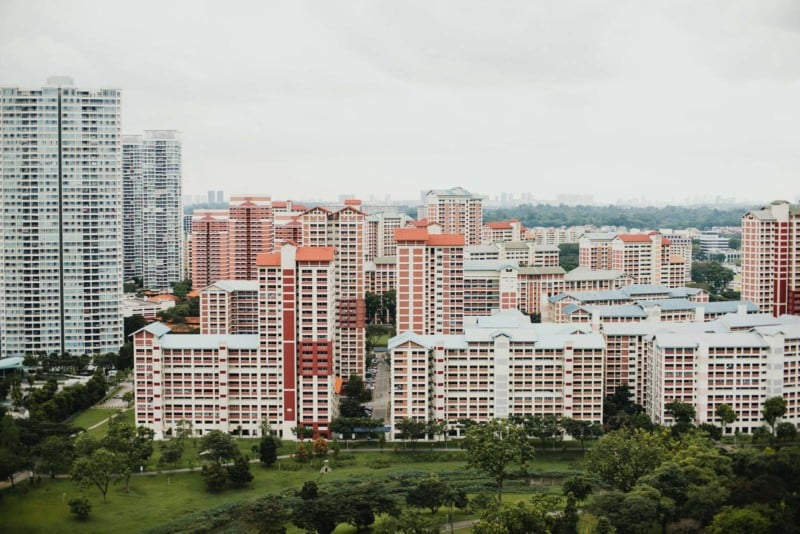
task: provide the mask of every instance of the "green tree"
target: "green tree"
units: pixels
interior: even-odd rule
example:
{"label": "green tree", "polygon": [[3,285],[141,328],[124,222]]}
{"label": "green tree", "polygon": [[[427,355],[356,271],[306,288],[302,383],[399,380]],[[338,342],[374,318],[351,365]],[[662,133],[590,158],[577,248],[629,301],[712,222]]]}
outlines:
{"label": "green tree", "polygon": [[722,434],[725,435],[726,430],[727,426],[733,423],[737,420],[737,415],[733,409],[728,403],[724,403],[718,405],[715,410],[715,415],[719,418],[720,424],[722,428]]}
{"label": "green tree", "polygon": [[192,283],[191,279],[185,279],[178,282],[175,282],[172,284],[173,294],[180,299],[184,299],[189,292],[190,292],[192,287]]}
{"label": "green tree", "polygon": [[71,479],[81,487],[87,487],[96,486],[102,495],[104,504],[106,500],[106,496],[110,486],[128,476],[129,472],[129,465],[127,457],[100,447],[87,457],[80,457],[74,461],[71,473]]}
{"label": "green tree", "polygon": [[228,478],[233,486],[239,488],[245,487],[250,484],[254,477],[250,470],[250,464],[248,458],[240,454],[233,460],[233,464],[227,468],[228,474]]}
{"label": "green tree", "polygon": [[69,500],[67,504],[69,505],[71,513],[72,513],[80,520],[87,520],[89,516],[91,509],[91,504],[87,497],[77,497]]}
{"label": "green tree", "polygon": [[585,441],[591,439],[595,439],[602,435],[602,426],[598,423],[582,420],[577,420],[569,418],[562,418],[561,425],[564,429],[573,439],[578,439],[581,443],[581,448],[585,451]]}
{"label": "green tree", "polygon": [[562,486],[562,494],[565,495],[571,494],[579,501],[585,500],[592,492],[592,482],[585,474],[575,474],[565,480]]}
{"label": "green tree", "polygon": [[559,265],[567,272],[579,267],[579,244],[575,243],[563,243],[559,245]]}
{"label": "green tree", "polygon": [[309,461],[311,457],[311,454],[306,444],[301,442],[297,445],[295,453],[295,460],[300,463],[303,463]]}
{"label": "green tree", "polygon": [[232,436],[218,430],[213,430],[204,434],[200,441],[201,455],[206,454],[215,462],[220,463],[232,460],[240,454],[239,450]]}
{"label": "green tree", "polygon": [[767,534],[771,532],[771,521],[761,511],[759,507],[752,506],[742,508],[726,507],[714,516],[711,523],[705,531],[708,534]]}
{"label": "green tree", "polygon": [[696,409],[690,404],[677,401],[673,401],[665,405],[666,411],[673,417],[673,424],[671,430],[674,436],[679,437],[688,431],[693,428],[696,415]]}
{"label": "green tree", "polygon": [[373,527],[372,532],[375,534],[440,534],[441,530],[444,525],[444,520],[440,517],[421,514],[411,511],[406,511],[397,517],[387,516]]}
{"label": "green tree", "polygon": [[552,531],[556,522],[556,513],[558,509],[557,500],[554,496],[542,495],[536,495],[528,501],[521,501],[512,505],[501,505],[491,507],[484,513],[480,520],[473,528],[472,533],[477,534],[514,534],[547,533]]}
{"label": "green tree", "polygon": [[161,443],[161,456],[159,459],[159,465],[170,465],[174,468],[177,468],[178,463],[182,457],[184,450],[184,445],[182,440],[178,439],[173,439]]}
{"label": "green tree", "polygon": [[226,485],[228,478],[228,472],[226,468],[216,461],[213,461],[204,463],[201,473],[208,491],[213,492],[222,490]]}
{"label": "green tree", "polygon": [[266,435],[261,439],[259,447],[259,458],[262,464],[268,467],[274,465],[277,460],[277,455],[278,445],[276,441],[276,438],[270,435]]}
{"label": "green tree", "polygon": [[299,424],[291,429],[291,432],[296,436],[298,440],[303,441],[303,440],[312,438],[314,431],[313,427],[303,425]]}
{"label": "green tree", "polygon": [[129,493],[129,486],[131,473],[139,470],[147,461],[153,453],[153,446],[154,430],[142,426],[136,427],[132,422],[119,415],[110,420],[108,432],[101,442],[102,446],[110,451],[118,454],[125,459],[127,469],[125,481],[125,491]]}
{"label": "green tree", "polygon": [[360,375],[351,375],[343,388],[342,393],[343,395],[360,403],[371,401],[371,392],[365,388],[364,381]]}
{"label": "green tree", "polygon": [[734,275],[733,271],[721,265],[720,263],[712,261],[697,261],[692,263],[691,274],[692,279],[695,283],[708,286],[712,293],[718,295],[722,292],[733,279]]}
{"label": "green tree", "polygon": [[47,437],[38,445],[37,450],[40,460],[40,467],[43,472],[49,474],[53,479],[57,473],[68,473],[76,456],[75,447],[71,439],[67,436],[52,435]]}
{"label": "green tree", "polygon": [[615,490],[597,495],[593,499],[589,508],[597,517],[606,516],[619,534],[646,534],[652,532],[654,526],[660,515],[660,493],[655,489],[648,486],[637,486],[632,491],[625,493]]}
{"label": "green tree", "polygon": [[601,481],[607,485],[625,492],[630,491],[641,476],[651,473],[661,462],[665,454],[665,447],[660,437],[654,434],[640,430],[631,431],[626,429],[622,429],[606,433],[587,454],[587,470]]}
{"label": "green tree", "polygon": [[534,448],[522,427],[512,423],[506,419],[494,419],[486,423],[475,425],[468,428],[461,446],[467,451],[467,465],[487,472],[493,479],[497,485],[498,502],[502,500],[503,483],[507,476],[507,468],[515,464],[525,468],[527,464],[535,455]]}
{"label": "green tree", "polygon": [[787,421],[776,424],[776,437],[781,441],[794,441],[796,438],[798,433],[797,428],[794,423],[793,423]]}
{"label": "green tree", "polygon": [[286,534],[286,525],[290,517],[289,510],[284,504],[281,498],[276,495],[267,495],[258,499],[254,502],[248,505],[243,515],[246,521],[252,525],[259,534]]}
{"label": "green tree", "polygon": [[427,478],[423,479],[410,489],[406,495],[406,503],[411,506],[419,508],[426,508],[430,510],[432,514],[435,514],[439,508],[443,505],[447,488],[447,484],[437,477],[432,475]]}
{"label": "green tree", "polygon": [[774,438],[776,429],[776,424],[777,420],[785,415],[787,410],[787,403],[782,397],[776,396],[777,397],[772,397],[765,400],[762,414],[765,421],[770,426],[772,435]]}
{"label": "green tree", "polygon": [[424,437],[426,429],[426,422],[409,418],[404,418],[395,424],[396,430],[400,431],[401,439],[410,441],[413,447],[418,439]]}

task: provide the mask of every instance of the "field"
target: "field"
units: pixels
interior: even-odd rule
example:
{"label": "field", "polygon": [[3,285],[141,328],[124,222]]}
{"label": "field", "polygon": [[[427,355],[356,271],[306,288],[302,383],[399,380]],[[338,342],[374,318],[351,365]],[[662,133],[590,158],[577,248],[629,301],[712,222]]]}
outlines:
{"label": "field", "polygon": [[[313,468],[308,466],[298,467],[293,460],[281,460],[281,468],[262,468],[258,463],[251,466],[255,478],[250,488],[238,490],[230,489],[214,494],[206,491],[198,469],[193,472],[136,476],[131,480],[131,492],[127,495],[120,483],[109,491],[107,504],[103,504],[99,490],[92,488],[82,491],[66,479],[44,479],[32,485],[26,482],[13,491],[5,491],[0,500],[0,515],[3,519],[3,529],[10,532],[141,532],[214,507],[292,488],[299,488],[304,481],[320,479],[320,483],[341,483],[351,477],[380,479],[406,472],[435,472],[443,475],[486,479],[480,473],[465,470],[463,459],[456,453],[445,460],[439,452],[435,458],[426,453],[359,452],[344,454],[343,466],[322,477],[319,472],[320,459]],[[580,453],[542,454],[533,463],[531,470],[545,475],[532,477],[531,484],[515,481],[507,485],[507,501],[517,500],[534,491],[555,491],[561,483],[556,474],[580,469]],[[66,501],[77,495],[88,496],[93,506],[90,518],[87,522],[76,521],[70,513]],[[355,531],[341,525],[337,532]]]}

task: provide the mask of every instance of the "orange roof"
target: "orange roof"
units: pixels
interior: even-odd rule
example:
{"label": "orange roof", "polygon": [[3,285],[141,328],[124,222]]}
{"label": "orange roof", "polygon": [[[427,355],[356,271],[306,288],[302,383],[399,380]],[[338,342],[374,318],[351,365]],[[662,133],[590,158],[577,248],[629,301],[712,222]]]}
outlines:
{"label": "orange roof", "polygon": [[360,206],[362,203],[362,201],[358,199],[347,199],[344,201],[344,205],[349,206]]}
{"label": "orange roof", "polygon": [[428,236],[428,244],[438,246],[465,246],[465,236],[457,234],[432,234]]}
{"label": "orange roof", "polygon": [[509,221],[506,221],[502,222],[490,222],[486,223],[489,228],[492,229],[511,229],[511,225]]}
{"label": "orange roof", "polygon": [[200,296],[199,290],[193,290],[186,294],[187,297],[196,298]]}
{"label": "orange roof", "polygon": [[427,241],[428,237],[428,233],[426,228],[400,228],[395,230],[395,240],[399,242],[402,241]]}
{"label": "orange roof", "polygon": [[664,237],[662,237],[662,241],[661,244],[664,245],[670,245],[672,244],[670,240]]}
{"label": "orange roof", "polygon": [[256,264],[258,266],[281,266],[281,256],[279,252],[277,253],[261,253],[257,255]]}
{"label": "orange roof", "polygon": [[427,219],[421,219],[419,220],[411,221],[411,225],[415,227],[426,227],[430,224],[429,223]]}
{"label": "orange roof", "polygon": [[334,389],[335,393],[340,394],[342,390],[343,384],[343,379],[340,377],[336,377],[334,383]]}
{"label": "orange roof", "polygon": [[154,302],[160,302],[169,301],[176,302],[180,300],[179,298],[174,295],[168,294],[160,294],[149,298],[148,300]]}
{"label": "orange roof", "polygon": [[616,237],[618,237],[624,242],[632,242],[630,243],[639,242],[644,243],[651,242],[650,235],[646,234],[620,234]]}
{"label": "orange roof", "polygon": [[293,206],[293,210],[296,211],[307,211],[307,209],[304,205],[298,204],[294,204]]}
{"label": "orange roof", "polygon": [[283,208],[287,206],[287,202],[285,201],[273,201],[272,204],[273,207],[279,208]]}
{"label": "orange roof", "polygon": [[334,261],[335,247],[299,247],[296,252],[296,261]]}

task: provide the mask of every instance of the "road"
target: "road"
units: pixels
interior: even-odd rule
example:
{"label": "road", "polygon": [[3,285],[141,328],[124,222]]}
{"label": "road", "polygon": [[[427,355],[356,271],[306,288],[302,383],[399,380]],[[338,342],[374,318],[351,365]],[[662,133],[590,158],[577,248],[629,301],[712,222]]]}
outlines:
{"label": "road", "polygon": [[383,419],[385,423],[389,420],[388,411],[390,396],[389,365],[387,359],[389,355],[378,357],[377,361],[375,381],[375,386],[373,392],[373,399],[369,404],[373,407],[372,417],[378,419]]}

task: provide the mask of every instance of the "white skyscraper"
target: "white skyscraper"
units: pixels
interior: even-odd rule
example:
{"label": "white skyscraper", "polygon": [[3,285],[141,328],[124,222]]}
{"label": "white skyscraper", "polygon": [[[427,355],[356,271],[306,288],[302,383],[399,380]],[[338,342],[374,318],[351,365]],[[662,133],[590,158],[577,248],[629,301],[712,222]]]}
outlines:
{"label": "white skyscraper", "polygon": [[144,136],[126,135],[122,138],[123,158],[124,227],[124,274],[126,281],[136,276],[142,279],[144,287],[151,289],[170,289],[171,283],[182,280],[183,242],[183,231],[181,159],[181,143],[178,132],[171,130],[144,131]]}
{"label": "white skyscraper", "polygon": [[70,78],[52,77],[42,89],[0,88],[0,273],[0,356],[22,355],[39,351],[79,354],[116,351],[122,343],[123,323],[121,309],[122,275],[122,199],[120,128],[120,91],[116,89],[87,90],[74,87]]}

